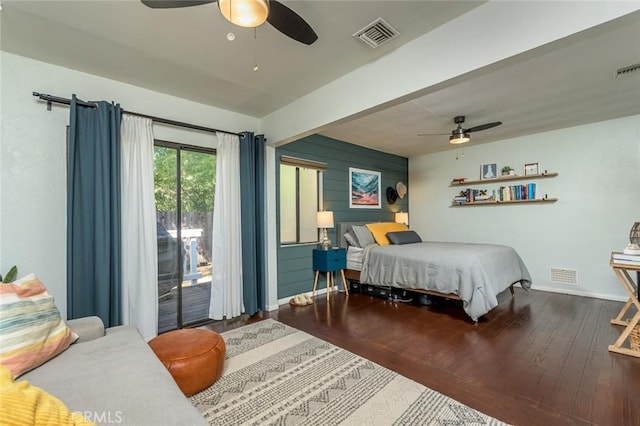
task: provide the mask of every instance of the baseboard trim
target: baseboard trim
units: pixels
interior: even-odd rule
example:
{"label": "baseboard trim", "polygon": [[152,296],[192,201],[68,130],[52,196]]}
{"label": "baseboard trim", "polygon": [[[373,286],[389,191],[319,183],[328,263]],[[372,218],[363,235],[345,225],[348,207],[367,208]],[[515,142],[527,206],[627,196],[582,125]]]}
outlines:
{"label": "baseboard trim", "polygon": [[588,292],[578,290],[568,289],[561,289],[554,287],[548,287],[544,286],[532,285],[532,290],[538,290],[548,292],[564,294],[601,299],[615,301],[626,302],[628,298],[624,296],[619,296],[607,294]]}
{"label": "baseboard trim", "polygon": [[[570,289],[561,289],[553,287],[534,285],[530,288],[533,290],[543,291],[547,292],[573,295],[577,296],[594,298],[622,302],[626,302],[627,298],[624,296],[620,296],[598,293],[587,292]],[[270,305],[267,307],[268,311],[274,311],[279,309],[279,305],[288,304],[290,299],[292,296],[281,299],[278,300],[278,305]],[[321,289],[316,292],[317,295],[326,294],[326,289]],[[306,292],[305,294],[311,296],[312,292]]]}

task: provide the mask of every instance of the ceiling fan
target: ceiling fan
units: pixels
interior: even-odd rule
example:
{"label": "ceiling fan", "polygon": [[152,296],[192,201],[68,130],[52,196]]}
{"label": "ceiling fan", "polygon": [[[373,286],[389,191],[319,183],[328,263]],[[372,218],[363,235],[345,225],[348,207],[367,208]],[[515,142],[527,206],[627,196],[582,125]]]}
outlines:
{"label": "ceiling fan", "polygon": [[[461,144],[466,143],[470,141],[470,133],[490,129],[497,126],[503,124],[500,121],[496,122],[487,123],[469,128],[465,129],[462,128],[462,125],[465,121],[465,116],[456,116],[453,121],[458,126],[451,133],[449,140],[450,144]],[[447,135],[449,133],[441,133],[439,134],[418,134],[418,136]]]}
{"label": "ceiling fan", "polygon": [[[262,24],[265,20],[283,34],[303,44],[311,45],[319,38],[308,23],[288,7],[276,0],[176,0],[141,0],[143,4],[153,9],[161,9],[197,6],[217,2],[221,12],[225,18],[236,25],[253,28]],[[243,19],[242,10],[250,10],[251,20],[247,21]]]}

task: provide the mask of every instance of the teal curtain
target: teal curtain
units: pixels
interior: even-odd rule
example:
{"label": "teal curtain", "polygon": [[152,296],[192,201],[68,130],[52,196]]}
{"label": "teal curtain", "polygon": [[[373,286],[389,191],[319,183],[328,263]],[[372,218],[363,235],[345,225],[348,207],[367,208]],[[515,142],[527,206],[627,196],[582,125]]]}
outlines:
{"label": "teal curtain", "polygon": [[120,137],[121,107],[102,101],[96,103],[96,109],[81,105],[74,94],[70,106],[70,124],[68,138],[67,194],[67,295],[68,315],[70,319],[93,315],[100,317],[108,328],[120,324],[121,259],[120,184]]}
{"label": "teal curtain", "polygon": [[266,308],[266,301],[265,220],[266,216],[264,183],[265,139],[263,135],[255,135],[250,132],[243,132],[240,137],[240,162],[241,215],[242,241],[243,289],[243,301],[246,314],[252,315]]}

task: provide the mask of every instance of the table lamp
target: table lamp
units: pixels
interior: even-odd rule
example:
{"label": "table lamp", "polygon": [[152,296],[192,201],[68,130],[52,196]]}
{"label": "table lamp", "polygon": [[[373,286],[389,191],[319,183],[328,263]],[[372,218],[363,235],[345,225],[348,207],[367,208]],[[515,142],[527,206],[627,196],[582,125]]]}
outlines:
{"label": "table lamp", "polygon": [[323,250],[328,250],[331,244],[330,240],[327,233],[327,228],[333,228],[334,226],[333,211],[319,211],[316,216],[317,228],[321,228],[323,231],[323,235],[321,239],[321,246]]}
{"label": "table lamp", "polygon": [[398,223],[402,223],[408,226],[409,221],[408,218],[408,213],[406,212],[399,212],[395,213],[395,222]]}

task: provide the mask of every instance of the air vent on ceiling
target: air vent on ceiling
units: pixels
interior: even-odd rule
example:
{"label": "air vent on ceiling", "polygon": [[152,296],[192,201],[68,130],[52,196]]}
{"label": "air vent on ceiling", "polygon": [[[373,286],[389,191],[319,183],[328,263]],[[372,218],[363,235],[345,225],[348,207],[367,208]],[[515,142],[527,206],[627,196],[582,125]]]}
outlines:
{"label": "air vent on ceiling", "polygon": [[400,34],[397,30],[392,27],[382,18],[380,18],[355,33],[353,36],[373,48],[377,48],[377,47]]}
{"label": "air vent on ceiling", "polygon": [[619,78],[628,76],[639,71],[640,71],[640,63],[639,63],[637,64],[636,64],[617,69],[615,75],[617,80],[618,77]]}
{"label": "air vent on ceiling", "polygon": [[576,285],[578,284],[577,277],[577,270],[573,269],[557,268],[550,268],[550,274],[551,282],[555,283]]}

